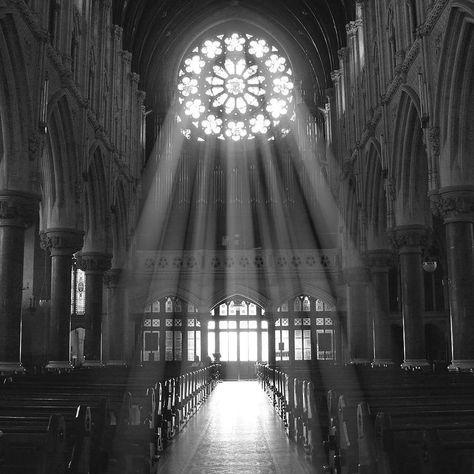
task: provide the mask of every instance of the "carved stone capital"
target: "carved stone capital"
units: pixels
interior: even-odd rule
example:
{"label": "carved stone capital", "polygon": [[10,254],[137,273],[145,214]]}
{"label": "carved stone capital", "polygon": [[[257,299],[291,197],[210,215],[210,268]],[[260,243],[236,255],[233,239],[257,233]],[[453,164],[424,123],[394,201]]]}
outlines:
{"label": "carved stone capital", "polygon": [[369,275],[367,267],[361,266],[359,267],[354,267],[344,268],[343,273],[344,279],[347,284],[360,283],[367,283],[369,280]]}
{"label": "carved stone capital", "polygon": [[40,245],[44,250],[48,250],[51,254],[51,256],[64,255],[69,255],[71,256],[76,252],[82,248],[84,232],[75,229],[59,228],[52,228],[45,231],[40,232]]}
{"label": "carved stone capital", "polygon": [[113,268],[111,269],[110,269],[104,273],[104,283],[106,287],[110,289],[117,288],[120,284],[122,280],[123,274],[124,273],[122,269],[118,268]]}
{"label": "carved stone capital", "polygon": [[369,266],[371,272],[382,271],[386,271],[393,266],[394,262],[394,256],[392,251],[385,249],[380,249],[376,250],[372,250],[368,252],[367,257],[368,262]]}
{"label": "carved stone capital", "polygon": [[431,209],[434,215],[438,215],[444,219],[445,223],[460,221],[474,221],[474,187],[458,187],[449,187],[441,188],[438,194],[434,194],[430,196],[431,202]]}
{"label": "carved stone capital", "polygon": [[82,253],[77,256],[77,261],[78,267],[87,273],[95,272],[98,273],[103,273],[110,269],[111,265],[111,255],[98,252],[88,252],[86,253]]}
{"label": "carved stone capital", "polygon": [[131,72],[129,76],[132,83],[134,83],[138,84],[140,80],[140,75],[134,72]]}
{"label": "carved stone capital", "polygon": [[112,33],[114,37],[118,40],[121,40],[123,32],[123,30],[120,26],[116,25],[113,25],[111,28]]}
{"label": "carved stone capital", "polygon": [[4,190],[6,191],[0,191],[0,226],[9,226],[26,227],[31,225],[38,210],[38,200],[35,196],[20,192]]}
{"label": "carved stone capital", "polygon": [[411,226],[400,226],[395,229],[390,237],[394,249],[401,251],[409,249],[424,247],[428,244],[428,232],[426,227],[422,225],[415,225]]}

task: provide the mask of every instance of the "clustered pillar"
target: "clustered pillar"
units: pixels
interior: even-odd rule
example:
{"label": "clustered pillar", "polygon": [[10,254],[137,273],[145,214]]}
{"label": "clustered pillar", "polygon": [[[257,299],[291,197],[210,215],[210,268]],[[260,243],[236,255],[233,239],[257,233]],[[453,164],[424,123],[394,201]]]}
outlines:
{"label": "clustered pillar", "polygon": [[404,361],[401,368],[410,369],[422,369],[431,366],[426,359],[425,338],[423,319],[425,307],[424,286],[422,263],[422,248],[426,246],[427,240],[427,230],[425,226],[419,225],[401,226],[396,228],[394,236],[394,245],[398,249],[401,287],[402,313],[404,348]]}
{"label": "clustered pillar", "polygon": [[23,268],[25,229],[31,224],[37,209],[38,200],[31,196],[21,192],[3,191],[0,195],[0,372],[15,372],[22,371],[21,360],[21,345],[20,336],[23,281]]}
{"label": "clustered pillar", "polygon": [[372,350],[372,344],[371,329],[369,326],[367,306],[368,286],[368,270],[364,267],[352,267],[344,270],[344,275],[347,286],[348,312],[349,345],[350,355],[350,362],[353,364],[369,364],[372,360],[371,354]]}
{"label": "clustered pillar", "polygon": [[48,328],[47,369],[58,369],[70,367],[70,326],[71,304],[71,271],[73,254],[82,247],[83,239],[83,232],[74,229],[60,228],[50,228],[40,234],[42,248],[49,251],[51,255],[51,295]]}
{"label": "clustered pillar", "polygon": [[452,361],[449,370],[455,371],[474,370],[474,231],[474,187],[470,186],[442,188],[438,203],[438,209],[444,220],[446,236],[449,299],[450,303],[451,341]]}
{"label": "clustered pillar", "polygon": [[78,257],[78,265],[85,273],[86,292],[85,303],[85,314],[87,319],[85,337],[85,345],[84,349],[85,361],[85,365],[94,364],[100,364],[102,360],[101,342],[102,328],[103,298],[103,291],[104,287],[103,282],[105,272],[110,269],[112,256],[98,252],[83,252]]}
{"label": "clustered pillar", "polygon": [[389,327],[389,271],[393,263],[393,256],[391,252],[387,250],[371,250],[368,255],[371,280],[370,293],[369,297],[371,302],[371,306],[370,311],[372,315],[373,343],[373,366],[386,366],[393,365]]}

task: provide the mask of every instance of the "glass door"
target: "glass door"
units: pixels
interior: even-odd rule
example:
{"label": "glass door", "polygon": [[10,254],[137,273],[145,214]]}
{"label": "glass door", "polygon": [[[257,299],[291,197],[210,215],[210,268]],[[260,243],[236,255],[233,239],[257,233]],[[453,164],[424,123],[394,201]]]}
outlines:
{"label": "glass door", "polygon": [[237,304],[232,300],[218,306],[211,312],[212,318],[208,325],[208,343],[209,355],[214,358],[216,353],[220,355],[220,360],[223,367],[223,377],[227,379],[255,379],[255,365],[257,361],[267,360],[268,344],[268,325],[261,318],[263,311],[254,304],[248,303],[243,300]]}

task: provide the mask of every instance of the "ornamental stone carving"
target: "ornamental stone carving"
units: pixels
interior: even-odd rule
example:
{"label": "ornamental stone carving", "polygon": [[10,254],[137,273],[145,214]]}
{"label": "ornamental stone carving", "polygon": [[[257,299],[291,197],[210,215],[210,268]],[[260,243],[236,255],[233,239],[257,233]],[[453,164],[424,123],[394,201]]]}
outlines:
{"label": "ornamental stone carving", "polygon": [[421,226],[400,226],[395,229],[390,237],[394,249],[401,251],[408,248],[414,248],[425,247],[428,243],[428,234],[426,226],[419,225]]}
{"label": "ornamental stone carving", "polygon": [[31,225],[37,212],[38,199],[35,196],[20,192],[10,191],[0,192],[0,225],[5,225],[23,227]]}
{"label": "ornamental stone carving", "polygon": [[431,196],[431,209],[434,214],[443,218],[446,222],[464,220],[472,221],[474,218],[474,188],[468,188],[454,187],[441,189],[439,193]]}
{"label": "ornamental stone carving", "polygon": [[79,268],[87,273],[95,272],[99,273],[103,273],[111,269],[111,255],[98,252],[88,252],[86,253],[82,253],[77,256],[77,263]]}
{"label": "ornamental stone carving", "polygon": [[50,251],[51,256],[62,255],[72,255],[73,254],[82,248],[84,232],[79,230],[62,228],[52,228],[45,231],[40,232],[40,244],[42,249]]}

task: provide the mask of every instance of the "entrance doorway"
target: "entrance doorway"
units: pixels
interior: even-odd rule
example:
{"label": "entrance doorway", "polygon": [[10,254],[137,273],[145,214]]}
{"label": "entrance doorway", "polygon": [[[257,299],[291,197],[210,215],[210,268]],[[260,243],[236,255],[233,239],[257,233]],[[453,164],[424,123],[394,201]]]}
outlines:
{"label": "entrance doorway", "polygon": [[211,319],[208,323],[208,350],[210,356],[220,360],[222,364],[222,377],[228,380],[255,379],[255,362],[260,361],[266,361],[268,357],[268,322],[263,319],[264,309],[242,297],[234,297],[211,309]]}

